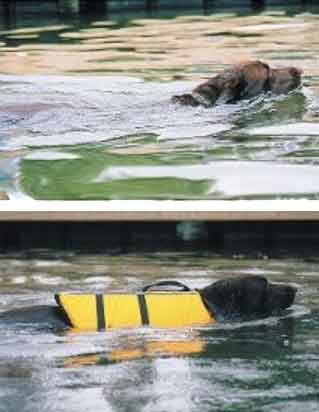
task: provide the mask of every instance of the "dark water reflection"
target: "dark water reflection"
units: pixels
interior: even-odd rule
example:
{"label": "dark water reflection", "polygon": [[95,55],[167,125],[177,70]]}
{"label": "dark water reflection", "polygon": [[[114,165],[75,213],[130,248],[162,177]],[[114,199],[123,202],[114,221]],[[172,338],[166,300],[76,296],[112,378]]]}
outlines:
{"label": "dark water reflection", "polygon": [[134,290],[151,281],[173,277],[193,287],[205,285],[216,279],[241,274],[263,274],[273,281],[291,282],[298,286],[297,302],[283,317],[236,324],[217,325],[213,327],[175,330],[164,330],[143,328],[131,330],[110,330],[105,333],[83,333],[50,331],[49,326],[30,321],[29,325],[12,323],[1,324],[0,361],[0,411],[43,411],[85,411],[89,409],[99,411],[186,411],[242,411],[246,410],[271,411],[297,411],[304,407],[310,411],[318,411],[319,316],[318,311],[318,263],[299,260],[234,260],[187,254],[179,255],[160,254],[147,256],[134,255],[117,257],[60,255],[34,260],[1,256],[1,311],[27,305],[53,303],[53,293],[60,290],[100,292],[106,290]]}

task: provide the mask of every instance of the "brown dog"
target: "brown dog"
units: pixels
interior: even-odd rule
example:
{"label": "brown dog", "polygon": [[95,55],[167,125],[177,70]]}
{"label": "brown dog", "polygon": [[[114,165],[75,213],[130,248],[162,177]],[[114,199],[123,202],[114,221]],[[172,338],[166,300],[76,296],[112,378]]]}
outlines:
{"label": "brown dog", "polygon": [[195,107],[201,105],[206,107],[210,107],[216,104],[229,103],[233,103],[239,100],[251,98],[269,91],[275,94],[287,93],[296,88],[301,84],[301,80],[302,70],[292,67],[277,69],[272,69],[267,64],[260,61],[253,61],[241,64],[224,71],[213,78],[201,84],[194,89],[191,94],[185,94],[177,96],[173,96],[172,102]]}

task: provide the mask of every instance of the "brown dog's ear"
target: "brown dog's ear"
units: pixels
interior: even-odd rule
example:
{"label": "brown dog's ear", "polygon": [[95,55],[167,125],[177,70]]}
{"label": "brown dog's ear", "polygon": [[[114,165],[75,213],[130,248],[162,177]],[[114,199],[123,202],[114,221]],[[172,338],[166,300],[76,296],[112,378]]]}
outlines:
{"label": "brown dog's ear", "polygon": [[240,95],[241,85],[241,81],[239,77],[233,77],[225,82],[224,86],[220,93],[216,102],[216,103],[220,104],[231,103],[237,101]]}
{"label": "brown dog's ear", "polygon": [[240,82],[241,83],[239,78],[238,77],[230,79],[226,84],[226,88],[227,87],[234,89],[240,86]]}

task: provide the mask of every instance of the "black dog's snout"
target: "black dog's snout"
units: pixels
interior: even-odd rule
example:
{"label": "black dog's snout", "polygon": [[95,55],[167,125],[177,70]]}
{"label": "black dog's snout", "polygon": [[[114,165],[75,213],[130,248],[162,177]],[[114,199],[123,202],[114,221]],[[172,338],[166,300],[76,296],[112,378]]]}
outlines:
{"label": "black dog's snout", "polygon": [[297,290],[297,288],[291,285],[269,284],[266,299],[265,305],[268,312],[274,312],[285,309],[289,307],[293,304]]}

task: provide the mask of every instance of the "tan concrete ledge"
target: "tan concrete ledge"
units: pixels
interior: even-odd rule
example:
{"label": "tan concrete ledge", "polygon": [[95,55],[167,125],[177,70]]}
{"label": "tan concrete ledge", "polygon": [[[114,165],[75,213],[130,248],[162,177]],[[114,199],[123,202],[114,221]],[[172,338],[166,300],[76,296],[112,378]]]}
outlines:
{"label": "tan concrete ledge", "polygon": [[0,202],[0,221],[75,221],[79,222],[100,221],[207,221],[314,221],[319,220],[319,202],[302,200],[292,201],[124,201],[94,202],[90,201],[72,202],[16,200],[18,201]]}

